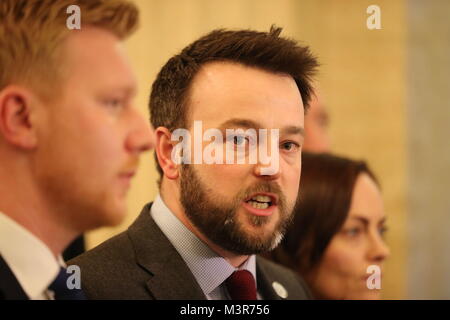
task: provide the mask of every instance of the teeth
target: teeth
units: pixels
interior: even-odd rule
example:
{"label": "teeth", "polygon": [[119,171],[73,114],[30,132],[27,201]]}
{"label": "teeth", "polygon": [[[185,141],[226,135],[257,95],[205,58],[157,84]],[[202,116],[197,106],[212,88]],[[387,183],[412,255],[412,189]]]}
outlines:
{"label": "teeth", "polygon": [[248,203],[253,207],[259,209],[266,209],[270,206],[269,205],[268,203],[261,203],[254,201],[249,201]]}
{"label": "teeth", "polygon": [[271,200],[272,199],[268,196],[262,195],[258,195],[256,196],[251,199],[259,202],[270,202]]}

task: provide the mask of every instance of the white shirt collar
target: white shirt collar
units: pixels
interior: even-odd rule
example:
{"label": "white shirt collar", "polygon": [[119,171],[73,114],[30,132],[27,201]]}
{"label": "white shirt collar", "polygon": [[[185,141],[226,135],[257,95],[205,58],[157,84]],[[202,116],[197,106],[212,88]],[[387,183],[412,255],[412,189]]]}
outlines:
{"label": "white shirt collar", "polygon": [[[158,194],[151,208],[151,215],[156,223],[182,257],[193,274],[205,295],[209,298],[216,294],[217,290],[232,273],[237,270],[222,257],[218,255],[188,229],[170,210],[163,201]],[[255,256],[251,255],[238,270],[248,270],[256,280],[256,263]]]}
{"label": "white shirt collar", "polygon": [[47,289],[59,273],[60,268],[64,263],[61,256],[55,258],[50,249],[40,240],[27,230],[12,219],[0,212],[0,253],[16,277],[23,289],[30,299],[45,299]]}

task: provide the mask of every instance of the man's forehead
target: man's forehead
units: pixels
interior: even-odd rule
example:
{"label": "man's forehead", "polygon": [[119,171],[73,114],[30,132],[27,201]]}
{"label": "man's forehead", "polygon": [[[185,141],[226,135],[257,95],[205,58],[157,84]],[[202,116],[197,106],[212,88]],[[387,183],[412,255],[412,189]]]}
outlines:
{"label": "man's forehead", "polygon": [[[74,78],[89,78],[84,81],[92,80],[93,82],[100,83],[107,87],[127,90],[131,92],[136,90],[137,85],[137,81],[131,67],[122,44],[120,43],[118,38],[109,32],[98,28],[85,28],[87,29],[70,34],[65,44],[65,69]],[[95,79],[101,77],[101,81]],[[87,73],[90,76],[86,77]]]}
{"label": "man's forehead", "polygon": [[[259,84],[278,82],[285,87],[287,85],[298,90],[294,80],[290,75],[268,71],[258,67],[252,66],[248,66],[238,62],[228,61],[215,61],[204,64],[197,73],[192,81],[192,93],[205,93],[200,90],[207,86],[211,90],[217,89],[223,91],[231,90],[241,87],[241,89],[258,88],[252,83]],[[253,82],[248,83],[249,78]]]}
{"label": "man's forehead", "polygon": [[[290,118],[294,121],[303,123],[303,106],[302,99],[294,80],[288,76],[281,75],[233,63],[222,62],[218,63],[210,63],[201,70],[194,80],[189,96],[189,114],[195,118],[190,120],[214,120],[219,123],[231,115],[241,118],[256,119],[262,123],[273,122],[271,126],[280,126]],[[281,113],[287,114],[288,118],[279,117]]]}
{"label": "man's forehead", "polygon": [[[63,46],[67,47],[65,53],[73,58],[89,56],[96,56],[101,57],[109,54],[111,52],[99,52],[94,50],[107,47],[112,48],[117,54],[121,49],[120,40],[115,35],[108,31],[100,28],[88,26],[80,30],[73,30],[69,31],[67,36],[64,41]],[[73,55],[69,54],[73,52]]]}

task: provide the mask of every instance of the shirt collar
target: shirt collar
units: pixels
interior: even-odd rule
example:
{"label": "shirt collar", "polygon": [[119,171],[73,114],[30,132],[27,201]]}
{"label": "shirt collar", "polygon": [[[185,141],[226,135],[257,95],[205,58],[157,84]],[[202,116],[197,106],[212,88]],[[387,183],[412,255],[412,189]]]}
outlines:
{"label": "shirt collar", "polygon": [[60,266],[64,264],[62,257],[55,258],[50,249],[40,240],[27,230],[12,219],[4,214],[0,212],[0,253],[16,277],[18,281],[30,299],[35,299],[43,296],[51,282],[55,279],[59,272]]}
{"label": "shirt collar", "polygon": [[[212,291],[222,284],[234,271],[238,270],[230,264],[222,257],[218,255],[213,251],[184,225],[170,210],[158,194],[151,208],[151,216],[184,260],[196,279],[205,295],[209,295]],[[239,269],[240,270],[248,270],[256,280],[256,263],[255,256],[251,255]]]}

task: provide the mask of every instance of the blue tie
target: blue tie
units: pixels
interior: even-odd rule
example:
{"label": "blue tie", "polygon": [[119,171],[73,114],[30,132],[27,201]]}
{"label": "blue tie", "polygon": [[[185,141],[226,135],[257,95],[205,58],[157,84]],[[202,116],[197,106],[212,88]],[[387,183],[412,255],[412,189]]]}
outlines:
{"label": "blue tie", "polygon": [[54,293],[55,300],[87,300],[82,290],[77,288],[72,289],[68,288],[67,281],[69,277],[65,268],[61,267],[59,273],[54,281],[50,284],[49,289],[53,291]]}

